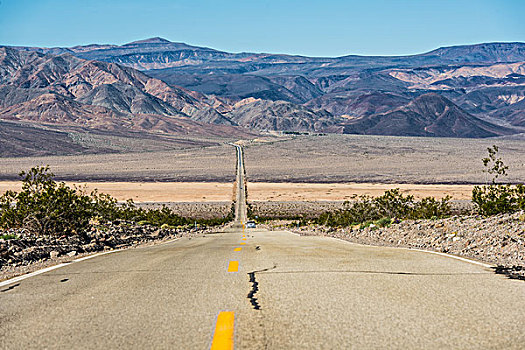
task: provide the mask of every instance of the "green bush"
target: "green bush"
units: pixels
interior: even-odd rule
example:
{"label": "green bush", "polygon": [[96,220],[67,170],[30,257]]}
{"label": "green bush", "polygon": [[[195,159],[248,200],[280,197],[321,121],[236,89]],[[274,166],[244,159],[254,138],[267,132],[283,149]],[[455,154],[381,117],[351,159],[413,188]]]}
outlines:
{"label": "green bush", "polygon": [[315,221],[315,223],[330,226],[341,227],[359,225],[368,227],[372,224],[379,226],[384,226],[389,225],[394,218],[401,219],[428,219],[436,217],[442,218],[450,215],[451,210],[448,196],[439,201],[429,196],[417,202],[412,195],[405,196],[401,194],[399,189],[394,189],[385,192],[382,196],[374,198],[367,196],[358,197],[356,201],[352,202],[345,202],[343,209],[322,214]]}
{"label": "green bush", "polygon": [[130,221],[158,226],[167,225],[171,227],[193,224],[196,220],[198,224],[209,226],[223,224],[232,220],[234,214],[230,213],[227,217],[214,219],[194,219],[181,217],[165,206],[159,209],[145,210],[136,206],[131,199],[120,205],[116,199],[106,194],[100,194],[96,190],[88,194],[80,188],[70,188],[62,182],[58,183],[53,180],[54,174],[49,171],[49,167],[36,167],[27,172],[20,173],[23,183],[21,192],[8,191],[0,197],[0,228],[24,228],[35,234],[44,235],[83,235],[90,226],[90,219],[99,222]]}
{"label": "green bush", "polygon": [[478,213],[485,216],[516,212],[520,210],[525,210],[525,186],[522,184],[513,185],[505,184],[499,184],[495,181],[501,176],[506,176],[509,167],[505,165],[501,158],[497,158],[497,154],[500,149],[495,145],[487,149],[488,153],[488,157],[482,159],[483,165],[487,168],[483,171],[493,176],[491,184],[483,186],[474,186],[472,194],[472,200],[476,207]]}
{"label": "green bush", "polygon": [[373,223],[376,225],[380,227],[386,227],[390,225],[392,221],[391,218],[385,217],[380,219]]}
{"label": "green bush", "polygon": [[64,235],[79,234],[87,227],[89,220],[93,215],[93,207],[91,198],[86,195],[68,187],[63,183],[57,183],[53,180],[53,176],[48,167],[39,167],[20,173],[23,184],[21,193],[9,191],[0,197],[0,226],[4,228],[21,227],[37,234],[47,235],[51,234]]}
{"label": "green bush", "polygon": [[472,193],[472,200],[479,214],[486,216],[495,215],[505,213],[512,213],[521,210],[525,210],[525,185],[519,184],[514,186],[510,185],[492,184],[491,185],[481,186],[475,186]]}

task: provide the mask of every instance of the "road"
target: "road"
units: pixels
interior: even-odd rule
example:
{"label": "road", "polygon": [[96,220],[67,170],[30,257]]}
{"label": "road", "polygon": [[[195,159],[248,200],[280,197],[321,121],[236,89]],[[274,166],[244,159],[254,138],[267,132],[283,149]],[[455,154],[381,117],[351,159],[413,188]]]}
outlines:
{"label": "road", "polygon": [[[161,245],[130,249],[99,256],[0,287],[0,349],[98,349],[102,348],[173,349],[252,349],[355,349],[377,348],[400,349],[486,349],[490,348],[523,349],[525,342],[525,283],[496,275],[487,267],[439,255],[404,249],[362,246],[327,238],[298,236],[289,232],[242,228],[240,222],[246,215],[241,199],[236,207],[238,223],[225,231],[194,238],[185,238]],[[240,192],[243,176],[238,174],[237,184]],[[243,164],[237,168],[242,173]]]}
{"label": "road", "polygon": [[246,221],[247,212],[246,199],[246,183],[245,179],[244,156],[244,152],[243,147],[237,144],[234,144],[236,151],[237,155],[236,172],[236,179],[235,183],[236,187],[235,189],[236,193],[235,214],[235,224],[242,227],[242,223]]}

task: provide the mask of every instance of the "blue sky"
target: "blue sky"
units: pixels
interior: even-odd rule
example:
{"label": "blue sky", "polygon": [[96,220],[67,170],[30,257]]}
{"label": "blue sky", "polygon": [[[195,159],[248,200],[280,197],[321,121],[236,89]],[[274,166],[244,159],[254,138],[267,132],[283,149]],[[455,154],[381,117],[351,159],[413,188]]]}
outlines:
{"label": "blue sky", "polygon": [[121,44],[135,40],[158,36],[174,41],[234,52],[247,51],[298,54],[314,56],[337,56],[350,54],[373,55],[395,55],[421,53],[442,46],[499,41],[525,41],[525,0],[367,0],[363,1],[341,0],[257,0],[230,1],[226,0],[144,0],[0,0],[0,45],[55,46],[68,46],[93,43],[112,43]]}

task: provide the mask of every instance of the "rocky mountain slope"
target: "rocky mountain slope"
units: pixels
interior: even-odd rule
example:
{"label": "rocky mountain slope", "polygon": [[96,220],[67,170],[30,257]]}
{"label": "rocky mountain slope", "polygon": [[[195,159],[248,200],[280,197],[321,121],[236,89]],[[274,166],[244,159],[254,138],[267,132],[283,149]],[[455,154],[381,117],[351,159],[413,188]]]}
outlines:
{"label": "rocky mountain slope", "polygon": [[447,99],[435,93],[429,93],[417,97],[406,105],[388,112],[375,114],[358,118],[349,122],[344,128],[345,133],[384,135],[411,136],[462,137],[490,137],[508,134],[512,134],[513,130],[484,121],[469,114]]}
{"label": "rocky mountain slope", "polygon": [[74,120],[80,115],[90,114],[98,120],[115,120],[124,115],[145,114],[172,116],[186,116],[198,121],[203,118],[208,122],[220,124],[232,124],[205,102],[192,96],[185,90],[171,86],[157,79],[152,78],[136,70],[110,63],[84,60],[68,54],[63,54],[58,56],[14,50],[9,48],[0,48],[0,108],[0,115],[11,115],[17,117],[14,111],[21,112],[27,104],[35,108],[42,107],[42,111],[55,115],[57,119],[61,113]]}
{"label": "rocky mountain slope", "polygon": [[286,101],[276,101],[248,98],[234,105],[233,110],[227,115],[230,119],[241,125],[260,130],[280,130],[302,132],[310,132],[308,131],[321,132],[331,130],[341,121],[326,111],[314,111],[306,107],[295,105]]}
{"label": "rocky mountain slope", "polygon": [[[74,117],[79,114],[105,115],[104,119],[119,120],[120,124],[130,123],[129,116],[133,114],[188,117],[196,121],[265,130],[362,133],[369,134],[471,137],[486,137],[525,132],[523,105],[525,86],[525,43],[491,43],[440,48],[427,53],[409,56],[349,56],[326,58],[259,53],[233,53],[172,42],[158,37],[120,45],[91,45],[66,48],[37,48],[31,47],[3,48],[0,54],[0,115],[12,117],[31,107],[22,104],[44,94],[58,94],[67,100],[45,96],[30,105],[52,103],[49,107],[60,121],[66,118],[60,111],[73,110],[70,118],[100,128],[96,121]],[[440,101],[433,95],[431,104],[448,106],[446,111],[413,107],[427,100],[429,92],[443,97]],[[19,51],[18,65],[5,57],[16,55]],[[45,121],[50,121],[46,113],[32,113]],[[41,68],[21,68],[24,64]]]}

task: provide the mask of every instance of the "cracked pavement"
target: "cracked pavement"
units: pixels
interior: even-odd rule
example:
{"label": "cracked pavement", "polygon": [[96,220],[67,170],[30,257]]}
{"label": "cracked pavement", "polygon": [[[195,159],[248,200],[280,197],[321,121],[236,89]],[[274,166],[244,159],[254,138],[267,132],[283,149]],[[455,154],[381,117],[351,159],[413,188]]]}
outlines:
{"label": "cracked pavement", "polygon": [[[169,348],[202,349],[209,348],[217,314],[223,310],[235,311],[235,347],[239,349],[413,348],[521,348],[525,341],[521,328],[525,321],[525,283],[492,273],[488,268],[442,256],[404,249],[368,247],[322,237],[301,237],[287,232],[246,229],[247,243],[239,253],[232,250],[240,241],[241,234],[236,228],[230,231],[191,239],[182,239],[162,245],[125,250],[76,263],[21,281],[17,287],[0,293],[0,349],[60,348]],[[255,272],[259,310],[254,309],[248,296],[251,291],[250,272]],[[225,273],[228,261],[235,257],[240,261],[238,273]]]}

